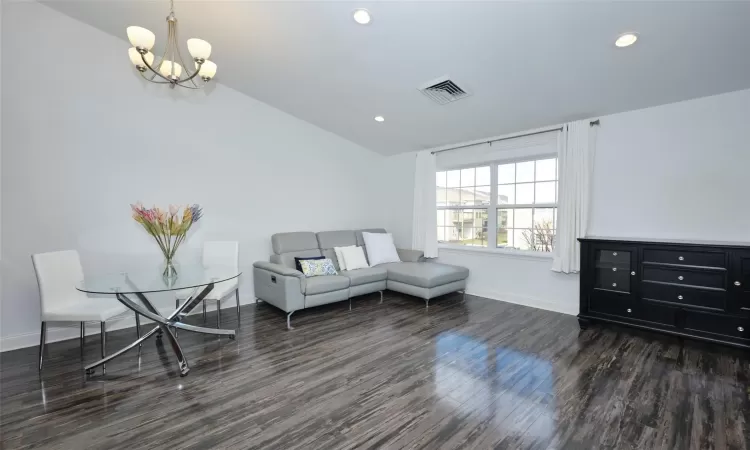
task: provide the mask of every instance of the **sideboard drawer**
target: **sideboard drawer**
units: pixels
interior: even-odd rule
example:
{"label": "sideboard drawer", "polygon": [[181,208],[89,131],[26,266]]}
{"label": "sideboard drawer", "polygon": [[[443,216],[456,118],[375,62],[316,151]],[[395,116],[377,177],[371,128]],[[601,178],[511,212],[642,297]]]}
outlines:
{"label": "sideboard drawer", "polygon": [[725,253],[690,250],[686,251],[680,250],[671,250],[647,248],[643,250],[643,261],[646,262],[666,264],[707,267],[726,268],[726,255]]}
{"label": "sideboard drawer", "polygon": [[725,289],[725,285],[726,275],[724,271],[710,271],[688,270],[684,269],[659,266],[644,266],[642,279],[645,281],[653,281],[670,283],[688,285]]}
{"label": "sideboard drawer", "polygon": [[685,311],[685,318],[684,329],[693,330],[744,339],[750,339],[750,319],[741,317],[729,316],[693,311]]}
{"label": "sideboard drawer", "polygon": [[714,291],[656,283],[644,281],[642,284],[641,295],[644,300],[655,300],[679,305],[696,306],[715,309],[721,311],[725,310],[726,294],[724,291]]}
{"label": "sideboard drawer", "polygon": [[636,301],[629,299],[618,298],[613,295],[600,295],[591,295],[589,301],[589,309],[594,312],[625,317],[637,318],[638,309],[639,309]]}

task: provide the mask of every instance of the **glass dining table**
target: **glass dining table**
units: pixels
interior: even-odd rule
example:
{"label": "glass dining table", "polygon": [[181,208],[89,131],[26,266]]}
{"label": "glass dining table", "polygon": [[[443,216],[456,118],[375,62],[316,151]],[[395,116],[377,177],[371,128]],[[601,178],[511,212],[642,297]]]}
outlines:
{"label": "glass dining table", "polygon": [[[136,313],[136,317],[143,316],[155,322],[156,326],[147,333],[139,337],[135,342],[100,360],[85,367],[86,376],[94,374],[97,367],[101,366],[134,348],[141,347],[142,343],[155,334],[158,340],[165,336],[173,350],[178,361],[181,376],[185,376],[191,369],[176,337],[176,329],[190,332],[223,336],[235,339],[236,330],[201,327],[184,323],[184,318],[209,294],[216,284],[238,278],[242,273],[236,268],[217,266],[205,267],[201,265],[180,267],[176,276],[165,278],[160,271],[136,271],[86,277],[76,285],[77,290],[90,294],[114,295],[118,301]],[[178,302],[175,310],[167,315],[162,314],[145,295],[149,294],[184,290],[192,290],[192,295],[187,295],[185,300]]]}

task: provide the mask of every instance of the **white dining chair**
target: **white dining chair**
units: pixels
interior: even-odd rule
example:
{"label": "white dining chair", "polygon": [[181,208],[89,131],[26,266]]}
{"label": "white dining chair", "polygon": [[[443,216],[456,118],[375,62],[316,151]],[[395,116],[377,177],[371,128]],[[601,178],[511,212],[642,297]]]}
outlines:
{"label": "white dining chair", "polygon": [[[107,298],[93,298],[76,289],[76,284],[84,279],[84,275],[78,252],[74,250],[65,250],[31,255],[38,283],[40,293],[41,315],[41,330],[39,354],[39,370],[42,371],[48,321],[67,321],[80,322],[80,344],[83,351],[85,335],[85,322],[92,321],[100,321],[101,333],[101,350],[102,358],[106,357],[106,321],[125,313],[128,309],[116,300]],[[140,320],[136,312],[136,333],[140,339]]]}
{"label": "white dining chair", "polygon": [[[239,243],[236,241],[208,241],[203,243],[202,254],[202,263],[205,268],[216,266],[226,267],[238,269],[239,263]],[[220,315],[221,305],[221,301],[233,293],[235,294],[238,325],[240,320],[239,285],[237,277],[235,279],[215,284],[213,289],[209,293],[203,300],[203,318],[205,322],[207,312],[206,301],[215,301],[217,306],[217,327],[220,327],[221,319]],[[177,293],[177,306],[179,306],[179,302],[186,299],[194,293],[194,290],[182,290]]]}

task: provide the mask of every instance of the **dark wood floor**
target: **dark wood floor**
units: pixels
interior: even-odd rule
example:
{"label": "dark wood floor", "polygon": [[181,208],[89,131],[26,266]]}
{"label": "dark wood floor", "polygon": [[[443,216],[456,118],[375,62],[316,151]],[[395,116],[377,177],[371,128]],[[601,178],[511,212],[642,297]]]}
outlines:
{"label": "dark wood floor", "polygon": [[[523,448],[554,449],[746,449],[750,438],[750,355],[733,349],[629,330],[593,328],[580,333],[575,317],[469,296],[452,295],[439,298],[426,311],[423,301],[390,293],[381,306],[376,295],[356,298],[351,313],[346,302],[294,313],[295,331],[286,332],[283,313],[267,304],[245,307],[236,342],[181,332],[179,338],[193,369],[186,378],[179,377],[171,350],[148,340],[139,362],[136,351],[108,365],[107,375],[84,381],[78,340],[50,344],[44,373],[37,374],[35,347],[1,354],[0,376],[2,448],[134,449],[139,448],[333,449],[346,448],[381,449]],[[109,333],[110,351],[133,341],[133,329]],[[83,359],[88,363],[98,358],[98,339],[89,338]],[[234,314],[223,313],[227,327],[236,326]]]}

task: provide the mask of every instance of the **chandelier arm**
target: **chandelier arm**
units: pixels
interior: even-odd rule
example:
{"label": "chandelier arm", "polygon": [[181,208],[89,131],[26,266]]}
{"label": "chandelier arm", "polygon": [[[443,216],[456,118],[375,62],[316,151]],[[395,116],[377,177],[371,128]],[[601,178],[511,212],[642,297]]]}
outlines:
{"label": "chandelier arm", "polygon": [[[186,74],[190,74],[191,72],[188,68],[188,66],[184,63],[178,43],[178,33],[176,24],[177,23],[175,18],[174,26],[172,31],[172,35],[174,42],[174,49],[177,53],[177,57],[178,57]],[[193,80],[199,72],[201,67],[203,63],[199,63],[199,64],[195,71],[192,75],[187,78],[183,80],[177,80],[177,84],[185,88],[184,83],[191,82],[196,89],[199,86]]]}
{"label": "chandelier arm", "polygon": [[155,81],[153,75],[150,79],[146,74],[145,76],[145,72],[139,72],[142,77],[143,78],[147,81],[157,84],[170,84],[170,82],[164,81]]}
{"label": "chandelier arm", "polygon": [[[179,83],[179,77],[175,73],[175,64],[177,63],[177,59],[175,57],[175,51],[179,52],[177,47],[176,34],[177,20],[172,11],[170,15],[171,20],[168,22],[168,40],[171,51],[171,56],[170,60],[172,61],[171,72],[171,76],[176,78],[175,83]],[[182,63],[183,70],[188,70]]]}
{"label": "chandelier arm", "polygon": [[200,88],[193,80],[199,73],[202,63],[198,63],[198,67],[196,71],[188,78],[183,80],[178,80],[180,81],[176,82],[182,86],[183,83],[188,83],[186,82],[191,81],[195,88],[201,89]]}
{"label": "chandelier arm", "polygon": [[[145,56],[146,55],[141,54],[141,59],[142,57],[143,62],[146,66],[149,69],[156,75],[163,79],[168,83],[173,83],[169,79],[165,77],[158,72],[146,61]],[[148,81],[150,81],[154,82],[153,77]]]}

